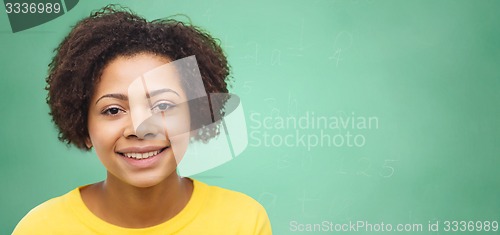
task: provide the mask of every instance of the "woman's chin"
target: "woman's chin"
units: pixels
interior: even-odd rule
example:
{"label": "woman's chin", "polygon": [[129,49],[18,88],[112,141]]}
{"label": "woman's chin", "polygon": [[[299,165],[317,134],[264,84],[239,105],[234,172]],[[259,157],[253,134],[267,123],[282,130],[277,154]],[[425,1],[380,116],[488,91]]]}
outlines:
{"label": "woman's chin", "polygon": [[143,174],[131,176],[127,177],[127,179],[124,179],[124,182],[134,187],[141,188],[147,188],[162,184],[167,182],[169,178],[176,178],[178,177],[174,167],[174,169],[169,174],[165,174],[168,172],[162,172],[162,174]]}
{"label": "woman's chin", "polygon": [[148,188],[153,187],[162,183],[165,180],[159,179],[132,179],[134,180],[129,180],[127,183],[132,186],[138,188]]}

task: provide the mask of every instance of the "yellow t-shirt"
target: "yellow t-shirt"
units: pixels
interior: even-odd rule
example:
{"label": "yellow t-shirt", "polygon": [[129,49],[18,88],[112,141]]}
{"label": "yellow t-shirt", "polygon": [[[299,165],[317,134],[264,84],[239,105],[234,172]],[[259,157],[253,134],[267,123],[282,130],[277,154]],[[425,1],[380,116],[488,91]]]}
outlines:
{"label": "yellow t-shirt", "polygon": [[41,234],[45,235],[72,234],[88,234],[125,235],[159,234],[163,235],[170,234],[225,234],[272,234],[269,220],[265,210],[257,201],[241,193],[214,186],[210,186],[193,179],[194,188],[191,198],[181,212],[169,220],[156,226],[138,229],[124,228],[105,222],[93,214],[86,206],[81,197],[79,187],[62,196],[48,200],[30,211],[19,223],[14,230],[13,235],[32,235]]}

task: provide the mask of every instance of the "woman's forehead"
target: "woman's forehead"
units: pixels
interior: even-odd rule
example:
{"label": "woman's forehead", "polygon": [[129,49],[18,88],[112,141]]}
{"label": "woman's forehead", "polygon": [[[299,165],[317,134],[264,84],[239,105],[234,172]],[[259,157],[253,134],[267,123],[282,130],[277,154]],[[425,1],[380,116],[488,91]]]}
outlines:
{"label": "woman's forehead", "polygon": [[157,68],[170,62],[170,60],[164,57],[148,54],[141,53],[136,55],[128,56],[119,56],[110,61],[104,68],[101,76],[101,80],[109,80],[113,79],[128,80],[132,81],[137,78],[144,75],[144,74],[152,71]]}
{"label": "woman's forehead", "polygon": [[178,74],[174,66],[169,63],[171,61],[164,57],[147,54],[141,54],[133,56],[120,56],[112,60],[104,69],[99,82],[96,88],[96,93],[119,92],[124,93],[129,91],[131,86],[136,86],[141,85],[143,90],[157,90],[165,88],[182,91]]}

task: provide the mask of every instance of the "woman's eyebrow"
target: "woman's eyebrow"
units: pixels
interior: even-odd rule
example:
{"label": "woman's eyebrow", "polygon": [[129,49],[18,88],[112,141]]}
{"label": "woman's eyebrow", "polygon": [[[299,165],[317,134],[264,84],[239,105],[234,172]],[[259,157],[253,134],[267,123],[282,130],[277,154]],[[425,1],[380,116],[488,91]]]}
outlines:
{"label": "woman's eyebrow", "polygon": [[155,96],[162,93],[170,92],[175,94],[179,97],[181,96],[175,91],[171,89],[167,88],[163,88],[163,89],[154,90],[147,94],[148,98],[151,97]]}
{"label": "woman's eyebrow", "polygon": [[[106,94],[102,96],[97,100],[95,104],[97,104],[101,99],[106,98],[113,98],[121,100],[126,101],[128,100],[128,96],[123,94],[111,93],[113,94]],[[180,96],[177,92],[173,90],[168,88],[164,88],[164,89],[155,90],[150,92],[147,96],[152,97],[158,95],[162,93],[170,92],[175,94],[180,97]]]}
{"label": "woman's eyebrow", "polygon": [[106,98],[113,98],[123,100],[125,101],[129,99],[128,98],[126,95],[122,94],[108,94],[101,96],[96,102],[95,104],[97,104],[101,99]]}

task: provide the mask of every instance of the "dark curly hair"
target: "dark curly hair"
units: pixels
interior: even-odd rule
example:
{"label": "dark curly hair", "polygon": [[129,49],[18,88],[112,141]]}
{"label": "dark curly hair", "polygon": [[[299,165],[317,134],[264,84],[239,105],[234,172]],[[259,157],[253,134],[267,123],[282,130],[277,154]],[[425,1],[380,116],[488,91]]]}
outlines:
{"label": "dark curly hair", "polygon": [[[148,22],[128,9],[117,5],[108,5],[78,22],[54,51],[56,54],[49,65],[49,73],[46,79],[48,92],[47,101],[53,121],[59,131],[58,139],[70,145],[70,143],[83,150],[89,150],[85,143],[89,136],[87,119],[90,100],[104,68],[109,62],[119,56],[131,56],[143,53],[150,53],[162,56],[172,61],[194,55],[196,56],[203,83],[207,94],[216,93],[228,93],[227,87],[229,80],[230,69],[225,55],[218,42],[206,32],[190,24],[171,19],[160,19]],[[218,133],[218,128],[204,126],[205,130],[199,132],[195,139],[206,141]],[[214,112],[223,113],[223,105],[209,104],[220,108],[207,111],[214,117]],[[190,106],[191,117],[196,116],[195,112],[206,111],[194,106]],[[185,85],[190,82],[182,81]],[[206,109],[209,105],[203,105]]]}

